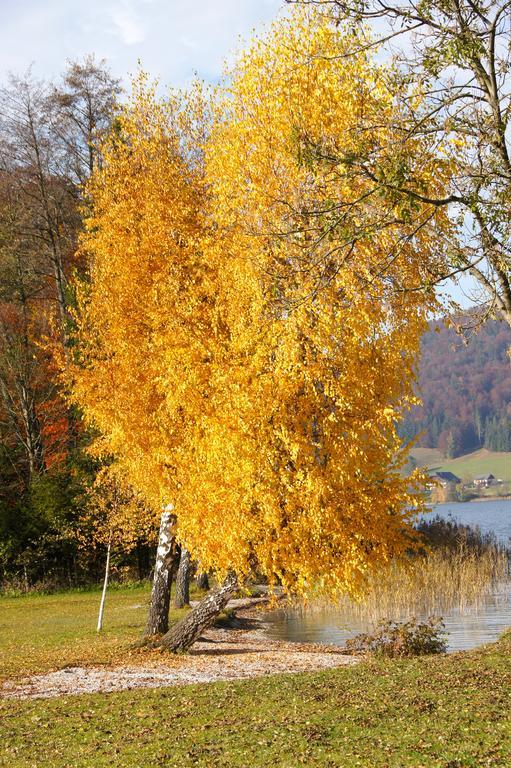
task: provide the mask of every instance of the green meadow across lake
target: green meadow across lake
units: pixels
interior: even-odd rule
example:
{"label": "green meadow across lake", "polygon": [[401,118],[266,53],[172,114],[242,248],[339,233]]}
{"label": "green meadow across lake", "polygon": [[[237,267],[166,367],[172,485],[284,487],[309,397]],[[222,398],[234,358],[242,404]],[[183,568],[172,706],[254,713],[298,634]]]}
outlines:
{"label": "green meadow across lake", "polygon": [[511,452],[493,452],[483,448],[469,454],[448,460],[436,449],[415,447],[412,451],[412,455],[416,460],[418,466],[428,467],[432,470],[449,471],[458,476],[461,480],[468,481],[479,475],[492,474],[506,483],[511,482]]}

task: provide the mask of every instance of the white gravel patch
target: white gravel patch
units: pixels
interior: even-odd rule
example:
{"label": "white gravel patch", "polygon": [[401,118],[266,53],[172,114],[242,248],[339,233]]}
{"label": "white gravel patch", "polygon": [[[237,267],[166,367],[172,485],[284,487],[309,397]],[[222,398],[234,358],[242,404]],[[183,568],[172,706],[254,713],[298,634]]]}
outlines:
{"label": "white gravel patch", "polygon": [[240,642],[219,640],[197,643],[190,655],[173,657],[164,663],[151,666],[123,666],[108,668],[69,667],[45,674],[5,682],[0,691],[1,697],[19,699],[46,698],[89,693],[103,693],[140,688],[151,688],[252,678],[283,673],[309,672],[355,664],[360,659],[338,653],[309,650],[300,645],[294,649],[291,643],[283,644],[272,642],[249,641],[246,637]]}

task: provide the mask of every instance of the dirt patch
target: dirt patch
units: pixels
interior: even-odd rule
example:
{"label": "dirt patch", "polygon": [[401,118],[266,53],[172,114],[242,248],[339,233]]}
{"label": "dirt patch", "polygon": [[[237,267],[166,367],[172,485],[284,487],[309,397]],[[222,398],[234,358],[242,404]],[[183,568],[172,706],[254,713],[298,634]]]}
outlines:
{"label": "dirt patch", "polygon": [[320,646],[311,646],[262,640],[247,633],[233,630],[210,630],[188,655],[166,656],[164,663],[152,659],[146,664],[108,668],[69,667],[57,671],[20,680],[6,682],[0,690],[2,697],[19,699],[34,698],[48,698],[75,694],[119,691],[137,688],[150,688],[251,678],[288,672],[293,673],[319,670],[354,664],[359,660]]}
{"label": "dirt patch", "polygon": [[151,688],[252,678],[282,673],[309,672],[355,664],[360,658],[346,655],[337,647],[318,644],[302,644],[268,639],[260,612],[268,603],[268,597],[256,598],[245,598],[230,601],[228,608],[234,613],[227,623],[231,626],[207,630],[187,655],[175,655],[141,649],[130,657],[130,665],[110,667],[69,667],[43,674],[20,679],[6,681],[0,689],[0,697],[17,699],[46,698],[88,693],[102,693],[140,688]]}

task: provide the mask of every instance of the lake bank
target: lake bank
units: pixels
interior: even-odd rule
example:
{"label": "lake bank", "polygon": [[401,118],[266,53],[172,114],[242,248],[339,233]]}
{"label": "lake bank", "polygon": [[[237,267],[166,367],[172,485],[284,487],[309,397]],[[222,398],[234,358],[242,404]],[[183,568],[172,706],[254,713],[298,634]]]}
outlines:
{"label": "lake bank", "polygon": [[[304,642],[334,643],[341,647],[357,633],[373,632],[376,622],[385,619],[406,621],[413,617],[425,622],[431,615],[443,617],[448,635],[448,648],[450,652],[471,649],[495,640],[511,626],[511,581],[509,577],[509,565],[503,554],[504,562],[497,578],[488,575],[488,589],[483,589],[478,596],[471,589],[482,572],[481,563],[469,560],[467,569],[456,557],[452,562],[439,562],[432,568],[424,567],[424,573],[415,579],[397,575],[389,584],[383,579],[377,579],[361,608],[342,600],[337,607],[320,605],[309,610],[299,608],[276,611],[268,615],[268,632],[271,638]],[[449,502],[437,505],[423,519],[431,522],[438,516],[446,520],[480,529],[482,536],[491,535],[503,547],[509,546],[511,533],[511,500],[500,499],[490,502]],[[433,555],[431,565],[436,562]]]}
{"label": "lake bank", "polygon": [[[145,623],[150,592],[150,584],[112,588],[107,595],[104,631],[99,634],[95,631],[100,595],[97,590],[68,592],[49,595],[33,594],[0,598],[0,679],[41,674],[66,667],[132,666],[132,654],[128,647],[139,639]],[[441,615],[447,620],[448,629],[455,640],[450,650],[469,647],[492,641],[511,624],[511,597],[505,588],[504,593],[488,595],[486,603],[473,610],[450,615],[444,605],[438,604],[422,613],[418,610],[414,615],[425,619],[430,614]],[[345,640],[360,632],[370,631],[375,622],[361,623],[352,611],[349,617],[341,613],[334,617],[330,611],[322,618],[307,625],[302,611],[297,616],[294,626],[282,627],[284,621],[278,618],[273,627],[266,628],[266,634],[274,641],[344,645]],[[432,510],[431,516],[441,513],[444,518],[453,517],[463,523],[480,526],[483,533],[495,532],[500,542],[507,543],[511,529],[511,501],[496,502],[486,503],[445,504]],[[403,615],[392,605],[386,606],[378,599],[378,605],[385,609],[385,619],[406,620],[410,615]],[[434,573],[422,582],[422,591],[431,592],[429,585]],[[172,609],[170,619],[175,622],[184,613]],[[137,659],[137,666],[144,663]]]}
{"label": "lake bank", "polygon": [[[489,501],[487,502],[500,501],[511,501],[511,496],[505,495],[507,496],[484,496],[476,497],[469,499],[466,503],[480,502],[484,502]],[[465,503],[463,502],[456,502],[459,503]]]}
{"label": "lake bank", "polygon": [[269,639],[264,633],[246,632],[231,630],[208,630],[187,654],[174,655],[166,653],[132,656],[129,665],[118,665],[110,667],[68,667],[41,675],[5,681],[0,687],[0,698],[13,699],[46,699],[65,696],[98,693],[109,693],[138,688],[165,688],[192,684],[249,679],[286,673],[314,672],[356,664],[361,658],[347,655],[339,647],[315,644],[295,643]]}
{"label": "lake bank", "polygon": [[152,688],[180,686],[189,684],[236,680],[286,673],[311,672],[359,663],[360,658],[348,655],[336,645],[288,642],[268,637],[263,611],[270,601],[266,598],[243,598],[231,600],[225,627],[214,627],[206,631],[187,654],[169,654],[160,649],[140,648],[125,648],[125,657],[130,663],[80,666],[71,664],[37,675],[17,676],[0,683],[0,698],[19,699],[35,699],[95,693],[107,693],[137,688]]}

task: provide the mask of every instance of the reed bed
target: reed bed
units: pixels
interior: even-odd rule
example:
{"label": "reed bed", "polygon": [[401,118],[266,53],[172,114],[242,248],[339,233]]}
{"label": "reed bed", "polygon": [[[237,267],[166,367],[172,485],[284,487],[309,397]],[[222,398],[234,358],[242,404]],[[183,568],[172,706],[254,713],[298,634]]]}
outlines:
{"label": "reed bed", "polygon": [[418,552],[412,553],[403,561],[392,563],[386,573],[370,578],[366,594],[359,603],[346,596],[329,609],[323,601],[315,601],[305,609],[313,612],[317,610],[340,612],[346,620],[376,623],[384,619],[402,620],[410,617],[440,615],[454,610],[462,613],[477,612],[489,595],[504,591],[510,583],[510,552],[491,535],[483,535],[479,530],[438,518],[418,526],[423,538],[423,545]]}

